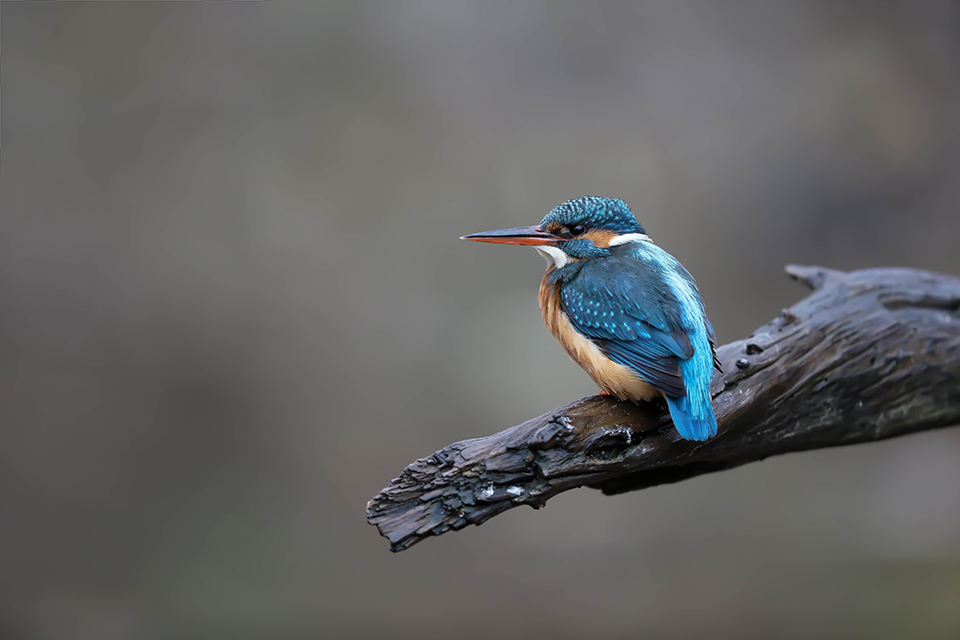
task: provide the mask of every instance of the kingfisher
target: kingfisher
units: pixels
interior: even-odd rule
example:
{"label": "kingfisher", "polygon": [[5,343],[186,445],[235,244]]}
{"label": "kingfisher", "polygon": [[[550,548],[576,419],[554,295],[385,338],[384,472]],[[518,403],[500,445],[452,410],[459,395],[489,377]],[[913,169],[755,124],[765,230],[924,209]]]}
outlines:
{"label": "kingfisher", "polygon": [[716,354],[716,336],[693,278],[677,259],[653,243],[624,200],[589,196],[566,201],[547,214],[539,225],[490,231],[462,236],[464,240],[535,247],[549,264],[539,287],[539,304],[544,322],[555,338],[601,389],[601,393],[637,403],[663,396],[680,437],[701,442],[717,434],[717,421],[711,404],[710,387],[714,368],[721,370]]}

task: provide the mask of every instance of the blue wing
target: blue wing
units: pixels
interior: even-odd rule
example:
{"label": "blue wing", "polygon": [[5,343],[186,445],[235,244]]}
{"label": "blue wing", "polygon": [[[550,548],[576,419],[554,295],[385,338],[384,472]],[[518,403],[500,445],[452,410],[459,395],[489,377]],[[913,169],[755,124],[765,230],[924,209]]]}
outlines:
{"label": "blue wing", "polygon": [[[665,280],[661,270],[628,254],[587,262],[575,277],[564,282],[561,288],[561,303],[575,329],[590,339],[612,360],[633,370],[653,387],[668,396],[681,397],[687,393],[679,362],[693,357],[694,348],[683,324],[684,310]],[[701,308],[696,315],[705,319]]]}

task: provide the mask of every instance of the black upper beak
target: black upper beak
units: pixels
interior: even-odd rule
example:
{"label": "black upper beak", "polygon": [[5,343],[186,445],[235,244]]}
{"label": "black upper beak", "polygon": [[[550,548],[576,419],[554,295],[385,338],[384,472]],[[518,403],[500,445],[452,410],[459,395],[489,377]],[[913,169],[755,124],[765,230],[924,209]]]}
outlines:
{"label": "black upper beak", "polygon": [[462,236],[461,239],[488,243],[509,244],[529,246],[555,246],[562,238],[546,232],[536,226],[524,227],[496,230]]}

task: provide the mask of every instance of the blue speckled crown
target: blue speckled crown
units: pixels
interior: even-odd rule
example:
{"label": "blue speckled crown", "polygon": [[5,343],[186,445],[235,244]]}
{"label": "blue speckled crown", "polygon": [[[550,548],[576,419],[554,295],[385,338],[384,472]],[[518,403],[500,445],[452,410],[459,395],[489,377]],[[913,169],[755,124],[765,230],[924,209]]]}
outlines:
{"label": "blue speckled crown", "polygon": [[645,233],[643,228],[637,221],[627,204],[620,199],[589,196],[570,200],[558,206],[543,218],[540,226],[543,228],[552,223],[568,226],[577,223],[586,224],[593,228],[607,229],[618,234],[635,233]]}

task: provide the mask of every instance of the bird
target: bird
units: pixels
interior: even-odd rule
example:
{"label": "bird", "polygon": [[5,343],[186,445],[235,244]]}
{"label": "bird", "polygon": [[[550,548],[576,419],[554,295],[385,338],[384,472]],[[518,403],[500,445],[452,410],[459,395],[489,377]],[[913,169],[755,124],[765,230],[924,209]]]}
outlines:
{"label": "bird", "polygon": [[535,226],[502,229],[461,236],[462,240],[534,247],[548,261],[539,290],[539,304],[544,322],[559,343],[601,389],[601,394],[637,403],[663,396],[680,438],[702,442],[717,434],[717,420],[711,403],[710,386],[714,369],[722,371],[716,353],[716,337],[693,277],[677,259],[655,244],[622,199],[587,196],[567,201],[553,209]]}

